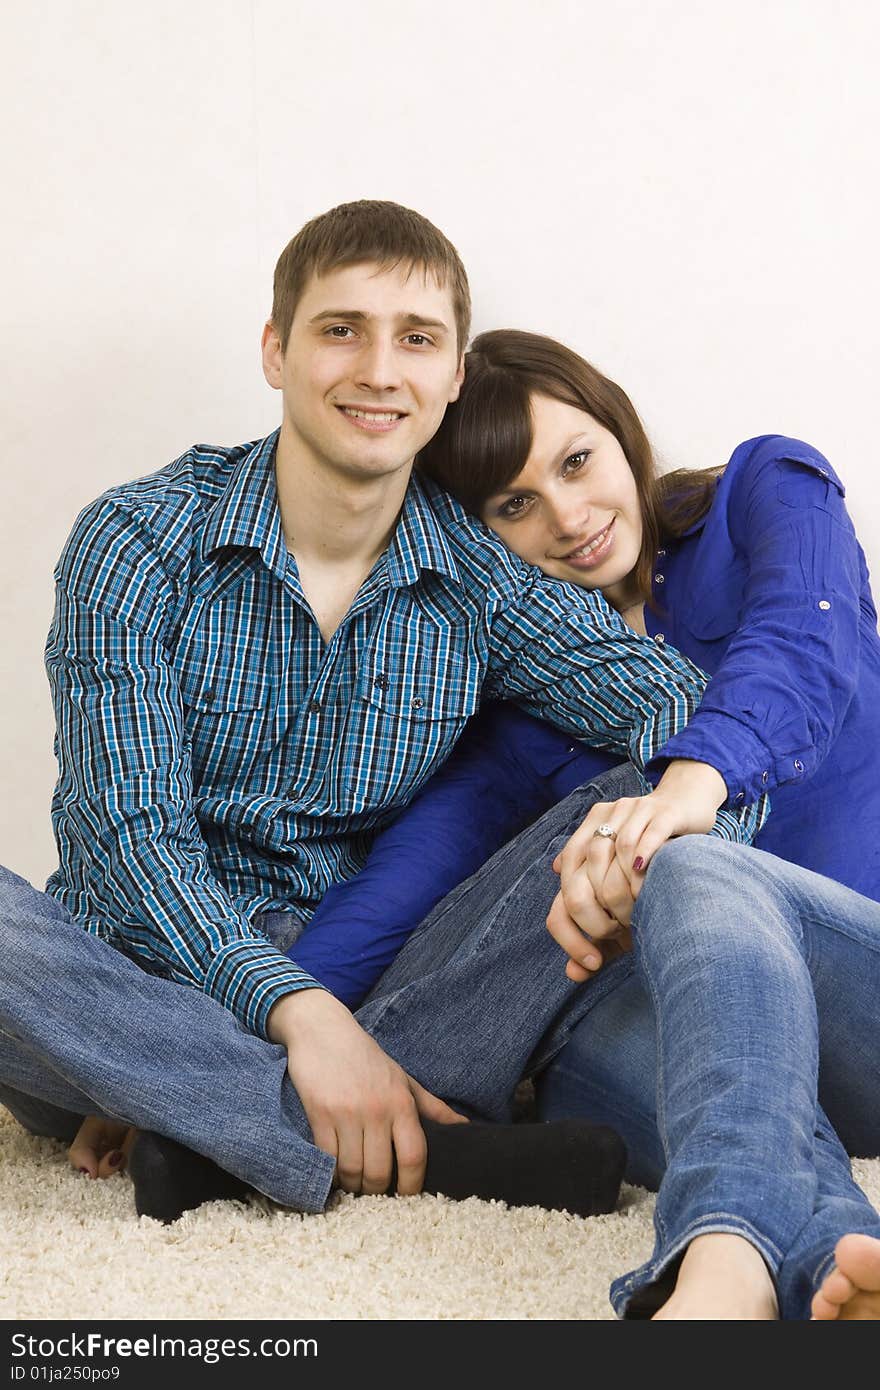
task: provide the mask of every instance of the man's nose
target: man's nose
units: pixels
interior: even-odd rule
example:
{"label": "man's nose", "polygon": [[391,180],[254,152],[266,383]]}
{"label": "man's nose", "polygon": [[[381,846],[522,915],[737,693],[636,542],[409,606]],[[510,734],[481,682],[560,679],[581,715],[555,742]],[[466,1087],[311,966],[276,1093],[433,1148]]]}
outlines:
{"label": "man's nose", "polygon": [[356,381],[359,386],[375,391],[396,390],[402,383],[402,375],[398,358],[397,348],[395,340],[377,335],[365,343],[358,357],[356,368]]}

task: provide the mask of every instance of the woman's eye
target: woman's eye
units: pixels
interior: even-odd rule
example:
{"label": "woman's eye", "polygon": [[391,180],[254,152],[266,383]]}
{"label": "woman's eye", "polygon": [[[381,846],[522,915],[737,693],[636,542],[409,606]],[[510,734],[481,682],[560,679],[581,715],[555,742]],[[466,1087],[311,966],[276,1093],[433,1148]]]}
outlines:
{"label": "woman's eye", "polygon": [[569,456],[564,461],[562,467],[563,476],[567,476],[577,472],[584,466],[590,455],[590,450],[583,450]]}
{"label": "woman's eye", "polygon": [[502,507],[500,513],[504,517],[514,517],[519,515],[527,508],[529,498],[517,496],[509,499]]}

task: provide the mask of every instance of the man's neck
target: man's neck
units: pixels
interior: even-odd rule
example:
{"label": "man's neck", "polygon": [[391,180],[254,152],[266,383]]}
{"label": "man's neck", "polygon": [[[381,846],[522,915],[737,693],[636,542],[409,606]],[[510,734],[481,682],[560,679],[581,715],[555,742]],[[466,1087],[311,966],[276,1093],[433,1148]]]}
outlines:
{"label": "man's neck", "polygon": [[282,426],[276,453],[275,474],[280,513],[285,539],[297,562],[301,585],[327,642],[344,616],[363,582],[389,543],[397,524],[411,473],[411,466],[378,478],[357,478],[319,462]]}

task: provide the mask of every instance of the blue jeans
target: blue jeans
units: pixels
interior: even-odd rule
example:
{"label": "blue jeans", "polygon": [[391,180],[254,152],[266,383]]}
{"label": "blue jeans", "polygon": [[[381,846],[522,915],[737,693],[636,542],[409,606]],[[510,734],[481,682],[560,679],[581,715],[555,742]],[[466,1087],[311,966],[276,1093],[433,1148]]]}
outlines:
{"label": "blue jeans", "polygon": [[[660,1165],[669,1165],[658,1199],[658,1249],[648,1266],[614,1285],[616,1310],[631,1313],[658,1286],[697,1230],[737,1230],[757,1244],[777,1279],[783,1317],[805,1317],[810,1295],[830,1264],[835,1240],[848,1229],[880,1234],[880,1221],[850,1177],[848,1159],[816,1104],[818,991],[833,1000],[832,1016],[818,1024],[860,1052],[858,1099],[851,1073],[838,1081],[840,1110],[864,1111],[865,1134],[876,1135],[877,1045],[865,1021],[876,997],[880,906],[769,856],[693,836],[665,847],[648,874],[636,915],[634,958],[620,958],[583,987],[564,976],[564,956],[543,925],[558,884],[551,861],[594,802],[637,792],[630,770],[621,768],[572,793],[443,900],[413,935],[356,1016],[362,1024],[422,1085],[474,1116],[505,1119],[521,1075],[545,1073],[548,1092],[589,1034],[590,1023],[632,988],[633,972],[656,981],[647,991],[659,1017],[659,1103]],[[69,1138],[84,1113],[101,1112],[175,1137],[287,1206],[319,1211],[329,1193],[333,1161],[313,1146],[305,1115],[287,1076],[285,1050],[247,1033],[226,1010],[197,991],[154,977],[68,920],[52,901],[8,873],[0,884],[0,1077],[0,1098],[31,1128]],[[599,1060],[624,1094],[631,1081],[623,1052],[588,1055],[585,1082]]]}
{"label": "blue jeans", "polygon": [[646,1316],[668,1295],[684,1248],[698,1234],[717,1230],[742,1234],[759,1249],[775,1279],[782,1317],[808,1318],[811,1296],[832,1263],[834,1243],[849,1230],[880,1236],[880,1218],[854,1182],[840,1133],[853,1153],[880,1154],[880,1031],[876,1025],[880,974],[880,905],[826,879],[764,853],[695,836],[668,843],[652,865],[635,912],[633,957],[625,980],[585,1016],[538,1083],[541,1118],[580,1114],[614,1125],[628,1142],[630,1179],[659,1187],[655,1213],[656,1245],[644,1267],[614,1282],[611,1301],[619,1315]]}
{"label": "blue jeans", "polygon": [[[84,1114],[100,1114],[167,1135],[204,1155],[283,1205],[309,1212],[322,1210],[330,1191],[334,1161],[313,1144],[308,1121],[288,1075],[286,1050],[246,1031],[228,1010],[199,991],[148,973],[118,950],[85,932],[58,903],[6,869],[0,869],[0,1100],[31,1132],[71,1140]],[[497,1119],[510,1112],[513,1092],[545,1027],[559,1016],[556,1041],[537,1055],[547,1058],[567,1040],[581,994],[563,975],[564,958],[542,924],[557,879],[549,867],[554,854],[596,801],[637,791],[631,769],[623,767],[574,792],[445,899],[427,918],[356,1016],[387,1052],[418,1080],[471,1115]],[[284,950],[300,928],[292,914],[266,914],[263,927]],[[485,994],[485,1005],[473,1006],[493,971],[507,979],[510,988]],[[614,983],[610,973],[595,989],[597,997]],[[521,921],[520,940],[508,930],[512,918]]]}

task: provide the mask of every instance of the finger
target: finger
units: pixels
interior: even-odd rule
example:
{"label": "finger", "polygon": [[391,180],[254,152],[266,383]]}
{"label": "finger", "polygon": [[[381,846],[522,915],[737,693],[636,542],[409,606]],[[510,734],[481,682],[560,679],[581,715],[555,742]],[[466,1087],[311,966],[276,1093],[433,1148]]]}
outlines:
{"label": "finger", "polygon": [[560,892],[554,900],[546,920],[547,927],[556,942],[574,963],[589,970],[598,968],[601,964],[601,953],[590,937],[570,915]]}
{"label": "finger", "polygon": [[391,1126],[385,1124],[374,1124],[365,1130],[363,1140],[363,1170],[361,1191],[365,1194],[377,1195],[387,1193],[391,1187],[393,1167],[393,1156]]}
{"label": "finger", "polygon": [[416,1195],[423,1189],[427,1157],[427,1142],[419,1120],[415,1104],[410,1112],[400,1112],[392,1124],[392,1139],[397,1165],[397,1192],[401,1195]]}
{"label": "finger", "polygon": [[[596,943],[617,930],[618,925],[614,919],[597,900],[595,889],[585,865],[579,872],[561,880],[560,890],[551,907],[547,920],[548,928],[564,949],[568,949],[568,934],[571,922]],[[580,950],[574,955],[579,961],[585,951]]]}
{"label": "finger", "polygon": [[444,1124],[457,1123],[469,1123],[468,1117],[464,1116],[453,1109],[446,1103],[428,1091],[412,1078],[407,1078],[419,1114],[425,1118]]}
{"label": "finger", "polygon": [[358,1193],[362,1190],[364,1162],[364,1129],[360,1122],[354,1120],[341,1126],[337,1125],[338,1152],[336,1168],[336,1185],[348,1192]]}
{"label": "finger", "polygon": [[[639,892],[643,884],[645,875],[654,857],[671,838],[675,838],[675,822],[671,812],[664,812],[656,817],[648,824],[633,851],[633,873],[631,881]],[[633,896],[639,896],[637,890]]]}
{"label": "finger", "polygon": [[634,899],[630,882],[619,862],[615,859],[609,868],[603,886],[603,900],[606,909],[618,925],[616,935],[620,930],[629,926],[634,906]]}

